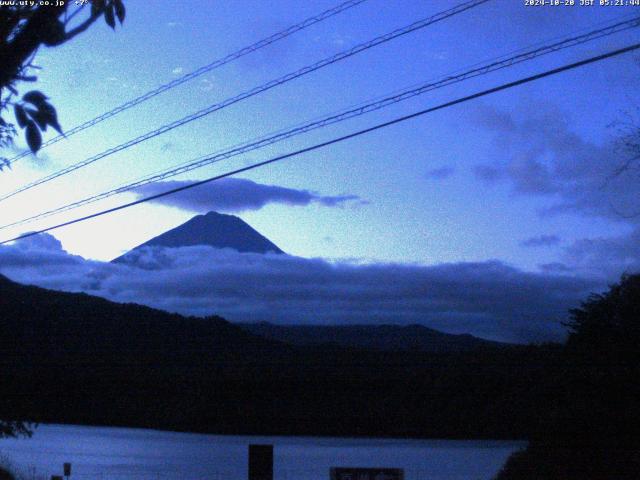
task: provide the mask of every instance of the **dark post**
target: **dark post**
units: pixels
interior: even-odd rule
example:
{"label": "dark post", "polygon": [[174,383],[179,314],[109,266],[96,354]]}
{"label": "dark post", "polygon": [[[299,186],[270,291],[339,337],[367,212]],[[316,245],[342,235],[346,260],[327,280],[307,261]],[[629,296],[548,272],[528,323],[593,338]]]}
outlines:
{"label": "dark post", "polygon": [[249,445],[249,459],[248,480],[273,480],[273,445]]}
{"label": "dark post", "polygon": [[69,462],[63,464],[64,476],[66,477],[70,477],[71,473],[71,463],[67,463]]}

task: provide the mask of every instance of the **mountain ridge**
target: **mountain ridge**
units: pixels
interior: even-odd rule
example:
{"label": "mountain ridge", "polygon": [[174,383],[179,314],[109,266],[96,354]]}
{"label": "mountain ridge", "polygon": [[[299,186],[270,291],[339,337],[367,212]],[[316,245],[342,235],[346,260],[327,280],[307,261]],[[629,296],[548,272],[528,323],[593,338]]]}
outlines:
{"label": "mountain ridge", "polygon": [[255,335],[299,347],[328,345],[346,348],[353,348],[380,351],[408,351],[435,353],[468,351],[490,347],[497,347],[510,345],[504,343],[487,340],[468,334],[449,334],[419,324],[405,325],[393,325],[389,324],[379,325],[279,325],[267,322],[251,323],[233,323],[238,326]]}
{"label": "mountain ridge", "polygon": [[369,436],[439,438],[520,438],[529,427],[537,397],[530,398],[532,380],[538,382],[546,364],[555,360],[549,348],[513,346],[458,353],[381,352],[327,345],[297,347],[255,336],[219,317],[186,317],[134,304],[120,304],[81,293],[60,292],[18,284],[0,275],[0,418],[27,419],[40,423],[59,423],[120,426],[241,435]]}

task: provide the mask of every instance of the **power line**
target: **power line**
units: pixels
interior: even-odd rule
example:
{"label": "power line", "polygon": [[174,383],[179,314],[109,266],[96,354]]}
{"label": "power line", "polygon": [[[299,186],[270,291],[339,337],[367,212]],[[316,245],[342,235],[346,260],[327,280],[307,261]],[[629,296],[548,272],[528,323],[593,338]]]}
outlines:
{"label": "power line", "polygon": [[[118,106],[96,117],[74,127],[67,131],[63,135],[59,135],[43,143],[41,149],[56,143],[64,138],[68,138],[107,119],[117,115],[154,97],[200,76],[224,65],[288,37],[298,32],[323,21],[369,0],[350,0],[302,21],[257,42],[225,56],[182,76],[145,93]],[[8,160],[10,165],[32,153],[27,150]]]}
{"label": "power line", "polygon": [[308,147],[218,175],[186,185],[172,189],[163,192],[84,216],[37,231],[31,232],[0,242],[1,245],[74,224],[128,208],[222,179],[228,177],[313,151],[397,124],[440,110],[508,89],[597,62],[639,49],[640,43],[636,44],[570,64],[527,77],[463,97],[401,117]]}
{"label": "power line", "polygon": [[126,149],[179,127],[217,111],[315,71],[355,55],[369,49],[448,18],[485,3],[491,0],[470,0],[444,11],[363,43],[291,73],[213,105],[137,137],[124,143],[95,155],[28,184],[0,197],[0,202],[25,191],[89,165],[103,158]]}
{"label": "power line", "polygon": [[576,36],[520,53],[516,55],[476,67],[458,74],[447,76],[435,82],[427,82],[384,98],[336,113],[311,122],[239,145],[228,150],[206,155],[174,167],[161,171],[101,193],[1,226],[0,230],[45,218],[55,214],[74,209],[151,183],[169,178],[261,148],[304,133],[384,108],[388,106],[443,87],[518,64],[548,54],[640,26],[640,16],[625,21],[619,22]]}

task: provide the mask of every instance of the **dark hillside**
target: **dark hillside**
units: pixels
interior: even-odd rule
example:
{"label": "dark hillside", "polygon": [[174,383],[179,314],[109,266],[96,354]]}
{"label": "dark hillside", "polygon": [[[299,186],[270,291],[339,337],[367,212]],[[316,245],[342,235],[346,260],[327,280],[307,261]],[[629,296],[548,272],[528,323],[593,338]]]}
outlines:
{"label": "dark hillside", "polygon": [[119,304],[81,293],[55,292],[37,287],[19,285],[0,275],[0,347],[4,355],[0,361],[41,364],[67,362],[128,364],[132,362],[139,363],[197,363],[222,356],[241,357],[248,351],[258,353],[277,344],[252,335],[218,317],[198,318],[178,315],[135,304]]}
{"label": "dark hillside", "polygon": [[217,317],[189,318],[137,305],[119,304],[82,294],[61,293],[15,283],[0,276],[0,392],[0,418],[26,418],[42,422],[100,424],[237,434],[279,434],[445,438],[525,438],[533,423],[535,409],[547,396],[543,373],[555,360],[556,347],[489,347],[457,353],[385,352],[329,346],[295,347],[256,337]]}
{"label": "dark hillside", "polygon": [[400,326],[396,325],[350,325],[346,326],[330,325],[277,325],[265,322],[259,323],[243,323],[235,324],[252,334],[298,346],[329,345],[379,351],[406,351],[435,353],[456,352],[466,352],[483,348],[506,346],[500,343],[481,339],[468,334],[456,335],[448,334],[419,325]]}

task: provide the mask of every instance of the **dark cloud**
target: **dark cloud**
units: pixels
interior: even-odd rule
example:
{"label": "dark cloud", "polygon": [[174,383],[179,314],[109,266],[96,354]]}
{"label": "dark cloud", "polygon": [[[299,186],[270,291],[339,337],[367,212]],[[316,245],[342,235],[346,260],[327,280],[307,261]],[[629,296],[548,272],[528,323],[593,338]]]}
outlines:
{"label": "dark cloud", "polygon": [[[275,203],[296,206],[304,206],[314,203],[329,207],[335,207],[340,206],[350,201],[364,202],[354,195],[325,196],[306,190],[300,190],[278,186],[261,184],[246,179],[234,178],[227,178],[154,200],[154,202],[198,213],[204,213],[209,211],[228,212],[239,212],[251,210],[257,210],[269,204]],[[195,183],[191,181],[167,181],[146,185],[135,189],[134,192],[141,198]]]}
{"label": "dark cloud", "polygon": [[509,113],[483,104],[472,111],[472,119],[479,125],[492,130],[503,133],[507,133],[513,131],[516,127],[515,121]]}
{"label": "dark cloud", "polygon": [[[597,217],[630,226],[630,234],[615,237],[584,238],[562,249],[560,261],[539,266],[543,272],[557,274],[561,273],[615,281],[621,272],[640,271],[640,202],[640,185],[637,174],[637,165],[631,161],[630,168],[620,169],[633,157],[631,151],[639,149],[637,123],[631,118],[630,127],[617,133],[609,141],[599,144],[584,138],[572,130],[569,118],[557,109],[540,106],[530,110],[521,118],[518,114],[485,107],[478,110],[476,122],[496,133],[494,144],[497,153],[489,165],[475,165],[475,174],[480,179],[492,182],[504,182],[510,185],[516,194],[545,199],[546,206],[538,212],[544,216],[571,214],[589,218]],[[521,246],[539,246],[559,243],[555,239],[540,238],[523,242]],[[625,148],[623,140],[627,142],[632,148]]]}
{"label": "dark cloud", "polygon": [[563,265],[576,274],[606,279],[608,281],[613,281],[622,273],[640,273],[640,227],[635,227],[630,233],[613,237],[605,237],[582,239],[574,242],[565,248],[563,254]]}
{"label": "dark cloud", "polygon": [[546,215],[570,213],[636,224],[640,224],[640,216],[625,219],[624,214],[637,211],[640,186],[634,171],[630,170],[618,175],[614,174],[628,157],[629,152],[623,152],[615,139],[601,145],[583,138],[571,129],[571,123],[568,117],[555,109],[541,107],[529,111],[521,118],[516,114],[484,107],[479,111],[476,122],[496,133],[495,142],[496,154],[489,164],[476,165],[474,169],[476,176],[482,180],[508,182],[517,194],[547,198],[551,204],[540,213]]}
{"label": "dark cloud", "polygon": [[477,165],[473,167],[475,176],[479,179],[486,182],[494,182],[498,180],[502,177],[502,172],[498,168],[488,165]]}
{"label": "dark cloud", "polygon": [[561,262],[551,262],[549,263],[539,265],[540,270],[546,273],[555,274],[574,274],[574,269],[567,265]]}
{"label": "dark cloud", "polygon": [[170,311],[199,315],[216,313],[235,321],[269,321],[281,323],[342,324],[418,323],[452,333],[470,333],[490,339],[525,342],[562,339],[565,332],[559,322],[566,319],[566,312],[603,284],[574,276],[526,273],[497,261],[443,264],[431,266],[404,264],[359,264],[345,261],[332,262],[281,255],[242,254],[231,250],[217,250],[210,247],[187,247],[175,249],[154,248],[147,251],[147,257],[159,259],[152,270],[134,266],[90,261],[35,244],[0,248],[0,272],[17,281],[70,291],[82,291],[117,301],[142,303]]}
{"label": "dark cloud", "polygon": [[532,237],[524,240],[520,242],[520,246],[525,247],[538,247],[551,246],[558,245],[561,240],[557,235],[539,235],[541,236]]}
{"label": "dark cloud", "polygon": [[442,167],[436,168],[428,170],[426,174],[427,178],[437,180],[445,179],[453,175],[455,171],[455,168],[451,166],[444,166]]}

